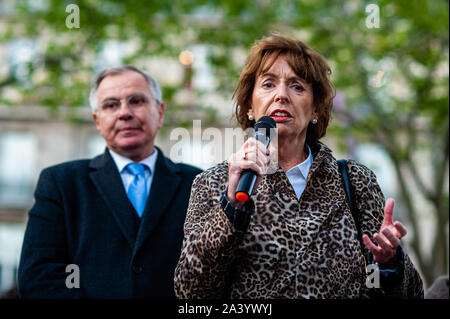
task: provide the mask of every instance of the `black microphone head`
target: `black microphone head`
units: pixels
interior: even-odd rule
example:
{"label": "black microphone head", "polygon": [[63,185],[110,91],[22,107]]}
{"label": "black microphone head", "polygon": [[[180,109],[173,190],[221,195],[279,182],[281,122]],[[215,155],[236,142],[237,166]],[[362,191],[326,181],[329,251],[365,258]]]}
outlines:
{"label": "black microphone head", "polygon": [[263,116],[258,120],[254,126],[254,129],[257,130],[263,128],[267,129],[276,128],[276,124],[274,119],[272,117],[268,116]]}

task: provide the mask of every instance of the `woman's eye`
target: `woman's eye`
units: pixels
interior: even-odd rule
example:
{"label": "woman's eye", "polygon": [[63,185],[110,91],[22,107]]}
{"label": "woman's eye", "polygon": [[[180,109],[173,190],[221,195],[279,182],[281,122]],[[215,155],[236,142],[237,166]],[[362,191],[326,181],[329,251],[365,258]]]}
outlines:
{"label": "woman's eye", "polygon": [[273,84],[269,82],[264,82],[262,86],[265,88],[272,88],[275,86]]}
{"label": "woman's eye", "polygon": [[294,90],[298,91],[302,91],[304,90],[303,86],[296,84],[295,84],[292,86]]}

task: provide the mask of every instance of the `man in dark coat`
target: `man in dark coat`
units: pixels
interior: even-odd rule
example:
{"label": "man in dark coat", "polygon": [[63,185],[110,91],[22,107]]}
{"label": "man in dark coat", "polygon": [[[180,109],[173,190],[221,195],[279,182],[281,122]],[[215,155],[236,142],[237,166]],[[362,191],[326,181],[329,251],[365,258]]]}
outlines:
{"label": "man in dark coat", "polygon": [[98,74],[92,86],[90,101],[96,126],[107,145],[105,153],[90,160],[78,160],[57,165],[43,170],[40,176],[35,194],[35,203],[30,212],[21,255],[18,280],[20,298],[174,298],[173,283],[174,270],[178,260],[183,237],[183,227],[192,181],[201,170],[185,164],[176,164],[164,156],[161,150],[154,146],[156,134],[163,124],[164,108],[158,83],[148,74],[130,65],[105,70]]}

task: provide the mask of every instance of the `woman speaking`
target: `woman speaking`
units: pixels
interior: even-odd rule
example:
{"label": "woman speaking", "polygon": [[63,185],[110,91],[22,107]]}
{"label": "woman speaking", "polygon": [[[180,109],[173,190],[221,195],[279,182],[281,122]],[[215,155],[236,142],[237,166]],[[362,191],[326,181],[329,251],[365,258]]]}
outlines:
{"label": "woman speaking", "polygon": [[[356,214],[352,214],[337,161],[328,147],[318,140],[325,135],[331,112],[334,91],[329,79],[330,68],[322,57],[301,41],[275,34],[257,42],[251,49],[235,91],[237,119],[243,130],[251,127],[264,116],[270,116],[276,123],[278,143],[268,147],[255,138],[249,138],[239,150],[226,161],[198,175],[194,182],[184,229],[185,233],[181,256],[175,272],[175,293],[180,298],[368,298],[374,297],[423,298],[423,286],[421,278],[407,255],[401,248],[401,239],[408,232],[401,223],[393,220],[394,200],[389,198],[386,202],[373,172],[352,160],[347,161],[348,177],[352,188]],[[255,171],[257,178],[250,198],[236,196],[238,185],[244,171]],[[268,166],[277,158],[277,171],[267,174]]]}

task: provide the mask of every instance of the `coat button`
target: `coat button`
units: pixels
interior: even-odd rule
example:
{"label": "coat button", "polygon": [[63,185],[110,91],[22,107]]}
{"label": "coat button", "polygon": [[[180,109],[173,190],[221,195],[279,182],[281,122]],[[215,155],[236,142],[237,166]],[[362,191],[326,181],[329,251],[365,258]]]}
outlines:
{"label": "coat button", "polygon": [[142,273],[143,269],[144,268],[140,265],[135,265],[137,264],[133,265],[132,269],[134,273],[138,274]]}

